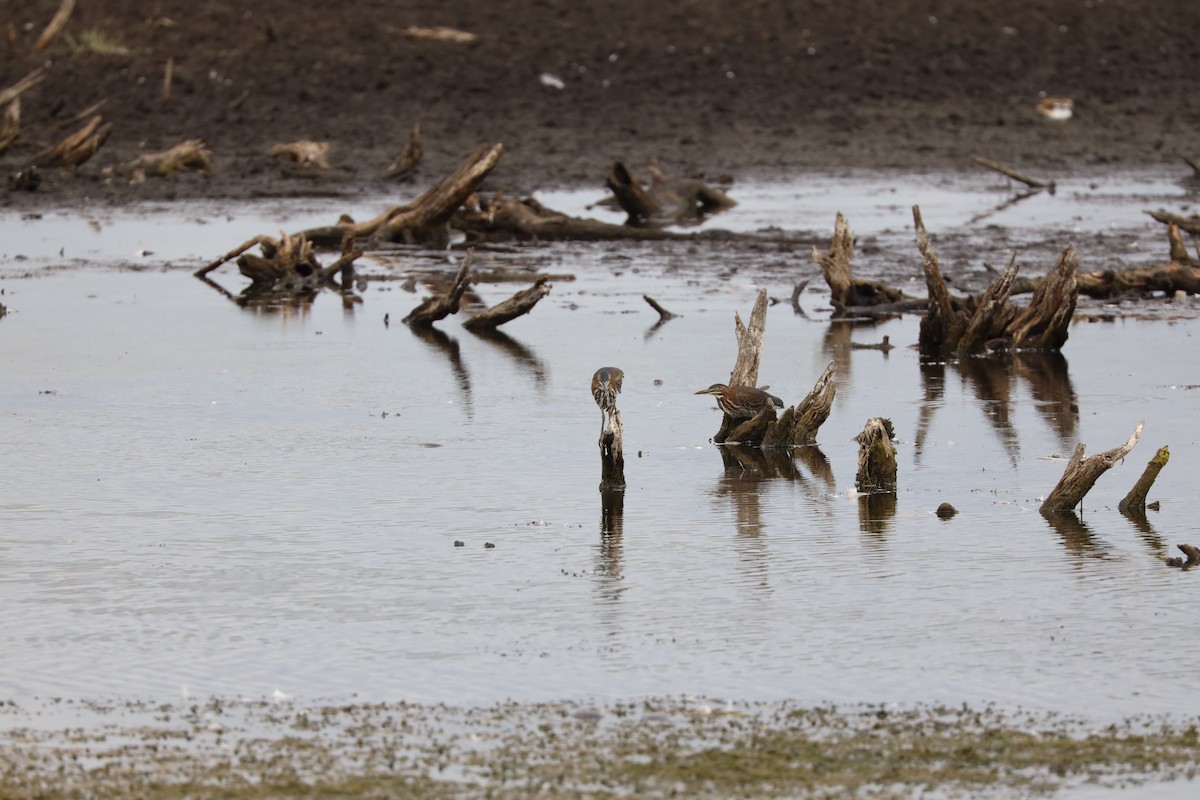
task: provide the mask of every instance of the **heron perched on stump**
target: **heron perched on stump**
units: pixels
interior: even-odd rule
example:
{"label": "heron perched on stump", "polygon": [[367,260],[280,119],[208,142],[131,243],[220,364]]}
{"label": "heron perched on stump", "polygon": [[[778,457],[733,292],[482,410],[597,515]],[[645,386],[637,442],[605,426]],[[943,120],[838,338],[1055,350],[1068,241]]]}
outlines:
{"label": "heron perched on stump", "polygon": [[592,396],[602,413],[602,434],[608,426],[610,416],[616,409],[616,396],[621,392],[623,379],[623,371],[615,367],[602,367],[595,372],[591,385]]}
{"label": "heron perched on stump", "polygon": [[718,383],[694,393],[698,395],[711,395],[716,398],[718,407],[732,419],[737,420],[753,419],[764,407],[770,404],[777,408],[784,408],[784,402],[778,397],[758,388],[747,386],[732,386]]}

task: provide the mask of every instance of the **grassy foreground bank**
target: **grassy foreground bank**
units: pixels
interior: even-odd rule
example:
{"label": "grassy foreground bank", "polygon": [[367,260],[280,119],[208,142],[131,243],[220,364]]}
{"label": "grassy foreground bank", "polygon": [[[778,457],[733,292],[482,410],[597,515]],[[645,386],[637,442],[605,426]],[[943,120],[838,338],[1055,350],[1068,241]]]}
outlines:
{"label": "grassy foreground bank", "polygon": [[1021,796],[1048,793],[1087,782],[1126,785],[1195,778],[1199,739],[1195,720],[1136,718],[1098,728],[1078,719],[984,707],[801,706],[785,703],[714,707],[695,701],[662,699],[603,706],[572,704],[503,704],[481,709],[399,703],[305,706],[293,701],[213,700],[160,705],[137,702],[88,703],[48,700],[33,708],[9,702],[0,707],[0,798],[148,797],[179,798],[348,797],[467,798],[740,797],[906,797],[933,789],[941,796]]}

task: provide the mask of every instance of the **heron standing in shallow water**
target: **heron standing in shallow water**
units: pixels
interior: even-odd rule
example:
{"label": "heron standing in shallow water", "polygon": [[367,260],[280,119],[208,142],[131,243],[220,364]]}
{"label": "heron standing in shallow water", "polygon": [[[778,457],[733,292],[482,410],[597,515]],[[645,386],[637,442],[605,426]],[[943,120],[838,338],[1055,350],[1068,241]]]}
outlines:
{"label": "heron standing in shallow water", "polygon": [[592,396],[602,413],[602,421],[601,436],[607,428],[610,416],[616,409],[616,397],[621,391],[623,379],[623,371],[615,367],[602,367],[595,372],[591,385]]}
{"label": "heron standing in shallow water", "polygon": [[718,383],[694,393],[698,395],[711,395],[715,397],[719,408],[733,419],[742,420],[753,418],[765,407],[769,404],[781,409],[785,406],[781,399],[761,389],[747,386],[732,386]]}

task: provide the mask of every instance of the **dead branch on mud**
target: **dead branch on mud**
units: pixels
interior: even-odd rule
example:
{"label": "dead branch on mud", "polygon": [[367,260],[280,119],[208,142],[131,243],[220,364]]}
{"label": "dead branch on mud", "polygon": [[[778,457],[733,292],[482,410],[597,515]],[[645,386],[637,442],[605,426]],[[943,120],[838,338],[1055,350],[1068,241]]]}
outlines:
{"label": "dead branch on mud", "polygon": [[668,177],[656,162],[650,163],[651,185],[644,187],[622,161],[616,161],[606,177],[606,184],[613,193],[616,202],[628,215],[626,224],[631,226],[696,224],[712,214],[734,207],[736,203],[723,192],[697,179]]}
{"label": "dead branch on mud", "polygon": [[1046,182],[1026,176],[1004,165],[979,155],[972,155],[972,160],[979,164],[1035,189],[1046,189],[1050,194],[1054,194],[1056,187],[1054,181]]}
{"label": "dead branch on mud", "polygon": [[34,52],[43,51],[66,25],[75,7],[75,0],[63,0],[58,10],[34,44]]}
{"label": "dead branch on mud", "polygon": [[1130,491],[1118,504],[1118,510],[1123,512],[1130,511],[1139,511],[1144,512],[1148,493],[1158,475],[1169,460],[1170,454],[1167,446],[1162,446],[1150,460],[1142,474]]}
{"label": "dead branch on mud", "polygon": [[0,155],[5,152],[19,139],[21,105],[19,96],[11,101],[5,110],[3,120],[0,124]]}
{"label": "dead branch on mud", "polygon": [[44,67],[38,67],[27,74],[12,85],[0,91],[0,105],[4,105],[17,98],[24,92],[36,85],[43,80],[45,71]]}
{"label": "dead branch on mud", "polygon": [[892,442],[895,437],[892,422],[888,418],[875,417],[867,421],[862,431],[854,439],[859,444],[858,461],[855,482],[856,489],[860,492],[871,494],[876,493],[895,493],[897,488],[897,473],[896,450]]}
{"label": "dead branch on mud", "polygon": [[51,167],[60,167],[75,168],[89,160],[107,140],[112,131],[112,123],[104,124],[102,115],[94,115],[81,129],[69,135],[55,145],[34,156],[29,162],[30,166],[42,168]]}
{"label": "dead branch on mud", "polygon": [[551,288],[546,277],[542,277],[530,288],[518,292],[508,299],[470,318],[463,323],[464,328],[474,331],[494,329],[501,325],[530,312],[537,303],[550,292]]}
{"label": "dead branch on mud", "polygon": [[1131,436],[1124,444],[1106,451],[1084,458],[1085,444],[1078,443],[1062,477],[1040,507],[1042,514],[1052,514],[1069,512],[1079,504],[1100,476],[1128,454],[1139,441],[1145,422],[1139,422]]}
{"label": "dead branch on mud", "polygon": [[1020,310],[1010,304],[1010,297],[1018,269],[1014,256],[1005,270],[971,306],[956,307],[946,287],[934,249],[923,224],[919,207],[913,206],[913,215],[929,300],[927,312],[920,325],[919,350],[924,356],[938,356],[953,353],[1015,348],[1057,350],[1066,342],[1078,292],[1076,278],[1079,259],[1072,247],[1067,246],[1050,272],[1038,284],[1028,305]]}
{"label": "dead branch on mud", "polygon": [[320,141],[302,140],[288,143],[277,144],[268,149],[268,155],[274,158],[289,158],[295,166],[301,169],[310,169],[327,170],[331,168],[329,160],[330,143],[326,141]]}
{"label": "dead branch on mud", "polygon": [[204,141],[198,139],[185,141],[167,150],[141,156],[120,166],[107,168],[102,172],[107,176],[120,175],[127,178],[130,183],[142,183],[149,177],[170,177],[177,172],[193,171],[210,174],[212,170],[212,152],[205,147]]}
{"label": "dead branch on mud", "polygon": [[431,295],[409,313],[402,321],[414,328],[430,327],[434,323],[459,310],[462,296],[470,284],[470,269],[474,259],[474,250],[470,249],[466,254],[450,286],[441,295]]}
{"label": "dead branch on mud", "polygon": [[822,254],[814,245],[811,256],[820,266],[831,293],[831,303],[834,307],[836,316],[846,315],[848,309],[859,310],[863,307],[910,302],[918,303],[916,307],[924,307],[924,302],[907,296],[901,291],[876,282],[853,278],[851,264],[855,242],[855,237],[847,221],[840,211],[836,213],[834,232],[829,250]]}
{"label": "dead branch on mud", "polygon": [[408,141],[401,152],[383,172],[380,176],[386,180],[404,180],[411,176],[421,161],[423,154],[423,150],[420,140],[420,121],[413,124]]}
{"label": "dead branch on mud", "polygon": [[[672,231],[656,226],[633,226],[609,223],[593,219],[576,217],[548,208],[535,199],[516,200],[499,193],[488,199],[477,197],[478,207],[467,208],[455,215],[451,223],[452,227],[465,233],[471,243],[514,241],[654,241],[695,238],[706,234],[691,234]],[[732,236],[713,232],[707,235]]]}

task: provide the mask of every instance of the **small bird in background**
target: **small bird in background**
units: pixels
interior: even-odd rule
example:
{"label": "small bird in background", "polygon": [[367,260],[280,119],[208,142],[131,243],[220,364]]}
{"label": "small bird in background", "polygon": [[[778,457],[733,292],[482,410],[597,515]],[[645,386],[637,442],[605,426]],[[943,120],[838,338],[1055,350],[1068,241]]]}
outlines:
{"label": "small bird in background", "polygon": [[781,399],[761,389],[745,386],[732,386],[718,383],[694,393],[698,395],[711,395],[715,397],[719,408],[733,419],[740,420],[754,418],[768,403],[778,408],[783,408],[784,404]]}
{"label": "small bird in background", "polygon": [[602,367],[595,372],[591,385],[592,396],[602,413],[602,420],[601,435],[607,429],[610,415],[616,410],[616,396],[621,392],[623,380],[623,371],[615,367]]}
{"label": "small bird in background", "polygon": [[1062,98],[1046,97],[1039,101],[1037,105],[1037,111],[1042,115],[1050,120],[1063,121],[1070,119],[1073,115],[1073,101],[1069,98]]}

